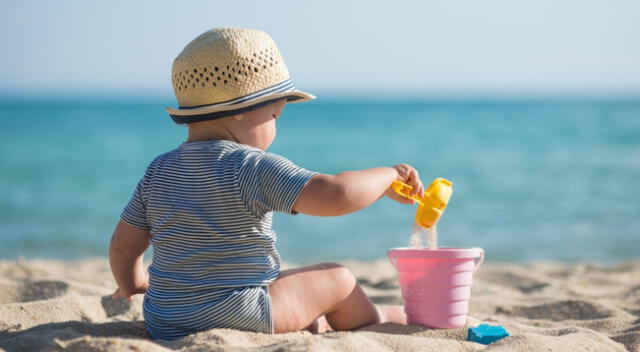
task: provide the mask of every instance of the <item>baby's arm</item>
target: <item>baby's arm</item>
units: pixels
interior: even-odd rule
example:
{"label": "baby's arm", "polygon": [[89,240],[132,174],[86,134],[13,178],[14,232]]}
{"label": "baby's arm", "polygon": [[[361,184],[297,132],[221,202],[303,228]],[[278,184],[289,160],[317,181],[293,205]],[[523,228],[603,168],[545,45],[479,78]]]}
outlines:
{"label": "baby's arm", "polygon": [[122,297],[130,300],[132,295],[146,292],[148,285],[148,275],[143,265],[143,257],[144,251],[148,248],[150,236],[149,230],[143,229],[131,225],[121,220],[116,227],[112,236],[109,249],[109,257],[111,269],[117,284],[118,288],[114,294],[114,298]]}
{"label": "baby's arm", "polygon": [[312,177],[300,194],[293,207],[294,211],[309,215],[326,216],[334,216],[347,214],[367,207],[384,195],[402,203],[413,203],[411,201],[396,195],[390,186],[393,181],[399,180],[408,184],[414,188],[412,194],[423,195],[423,186],[415,169],[407,164],[401,164],[391,167],[384,167],[355,171],[343,172],[335,175],[319,174]]}

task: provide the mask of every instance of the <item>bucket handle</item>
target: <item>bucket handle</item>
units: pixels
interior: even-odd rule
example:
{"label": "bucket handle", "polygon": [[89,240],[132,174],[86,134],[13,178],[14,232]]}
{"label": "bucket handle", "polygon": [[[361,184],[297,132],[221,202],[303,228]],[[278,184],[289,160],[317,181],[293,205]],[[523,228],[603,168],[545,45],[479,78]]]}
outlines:
{"label": "bucket handle", "polygon": [[480,249],[480,256],[476,259],[475,268],[474,266],[473,272],[475,272],[481,265],[484,262],[485,254],[483,249]]}

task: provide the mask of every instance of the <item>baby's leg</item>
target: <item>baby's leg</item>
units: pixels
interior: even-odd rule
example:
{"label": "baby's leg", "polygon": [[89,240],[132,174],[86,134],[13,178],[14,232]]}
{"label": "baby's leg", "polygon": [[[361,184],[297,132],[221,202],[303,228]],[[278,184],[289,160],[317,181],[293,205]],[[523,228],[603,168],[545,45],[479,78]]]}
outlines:
{"label": "baby's leg", "polygon": [[[380,319],[380,323],[384,323],[388,322],[406,325],[406,315],[404,311],[404,307],[400,305],[376,305]],[[319,317],[316,321],[306,328],[309,331],[313,333],[323,333],[331,329],[331,327],[326,320],[326,318],[324,315]]]}
{"label": "baby's leg", "polygon": [[313,324],[317,318],[325,315],[327,321],[334,330],[350,330],[380,322],[380,317],[376,308],[365,294],[353,275],[347,268],[335,263],[323,263],[314,265],[283,271],[275,282],[271,284],[269,288],[275,332],[278,333],[302,330]]}

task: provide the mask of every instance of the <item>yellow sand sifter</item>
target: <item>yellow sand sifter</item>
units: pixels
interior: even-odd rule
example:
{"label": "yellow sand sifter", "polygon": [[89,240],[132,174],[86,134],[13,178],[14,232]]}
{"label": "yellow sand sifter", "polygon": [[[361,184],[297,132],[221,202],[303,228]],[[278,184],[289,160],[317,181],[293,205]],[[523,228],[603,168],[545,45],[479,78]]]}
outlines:
{"label": "yellow sand sifter", "polygon": [[427,228],[433,227],[437,222],[445,209],[452,194],[452,182],[443,178],[438,177],[430,184],[424,192],[424,195],[421,199],[418,195],[410,196],[410,193],[414,188],[400,181],[394,181],[391,185],[395,192],[406,198],[415,200],[418,204],[415,220],[418,225]]}

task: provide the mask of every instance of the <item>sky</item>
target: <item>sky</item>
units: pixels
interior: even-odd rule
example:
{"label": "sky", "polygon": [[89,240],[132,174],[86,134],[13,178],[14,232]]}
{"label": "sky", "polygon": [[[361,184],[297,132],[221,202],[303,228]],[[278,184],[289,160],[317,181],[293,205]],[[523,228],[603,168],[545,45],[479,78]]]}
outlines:
{"label": "sky", "polygon": [[558,96],[640,96],[640,2],[636,0],[547,0],[525,1],[501,0],[465,1],[449,0],[397,1],[353,0],[303,1],[299,0],[273,1],[95,1],[77,0],[41,1],[0,1],[0,95],[56,95],[171,96],[170,72],[173,60],[190,40],[213,27],[242,27],[264,30],[273,37],[285,60],[293,81],[299,89],[318,94],[380,96]]}

